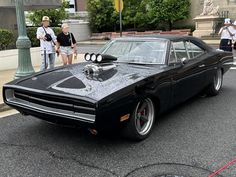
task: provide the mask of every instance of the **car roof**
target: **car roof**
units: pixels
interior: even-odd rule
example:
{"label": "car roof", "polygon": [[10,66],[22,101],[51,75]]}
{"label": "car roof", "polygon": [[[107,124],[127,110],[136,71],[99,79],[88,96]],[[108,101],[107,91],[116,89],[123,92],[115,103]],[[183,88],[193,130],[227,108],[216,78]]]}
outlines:
{"label": "car roof", "polygon": [[144,35],[142,36],[134,36],[124,37],[114,39],[116,40],[138,40],[153,39],[165,39],[173,41],[187,39],[197,39],[191,36],[187,36],[173,35]]}
{"label": "car roof", "polygon": [[209,46],[204,42],[200,39],[192,36],[188,36],[172,35],[146,35],[142,36],[134,36],[124,37],[113,39],[113,41],[130,41],[143,40],[141,41],[150,40],[161,39],[165,40],[174,41],[182,41],[189,40],[193,42],[199,46],[201,46],[207,50],[212,50],[212,47]]}

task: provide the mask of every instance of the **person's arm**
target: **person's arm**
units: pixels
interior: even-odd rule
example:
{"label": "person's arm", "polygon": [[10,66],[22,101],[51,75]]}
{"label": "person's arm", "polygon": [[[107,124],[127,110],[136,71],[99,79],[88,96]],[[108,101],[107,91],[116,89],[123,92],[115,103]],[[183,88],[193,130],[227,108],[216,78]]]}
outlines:
{"label": "person's arm", "polygon": [[221,27],[221,28],[218,34],[221,35],[225,27]]}
{"label": "person's arm", "polygon": [[46,41],[44,40],[46,40],[45,36],[40,27],[37,29],[36,35],[37,39],[42,40]]}
{"label": "person's arm", "polygon": [[77,44],[75,39],[73,33],[71,33],[72,40],[74,51],[74,53],[77,53]]}
{"label": "person's arm", "polygon": [[58,36],[54,36],[56,37],[55,44],[55,49],[58,56],[61,52],[60,45],[61,47],[60,40],[60,35],[56,35]]}
{"label": "person's arm", "polygon": [[232,33],[229,28],[226,28],[229,33],[231,37],[235,35],[235,34]]}
{"label": "person's arm", "polygon": [[56,45],[56,50],[59,54],[61,52],[60,48],[60,44],[59,40],[60,42],[60,37],[59,34],[56,38],[56,43],[55,41]]}
{"label": "person's arm", "polygon": [[72,37],[72,41],[74,45],[76,45],[76,41],[74,37],[73,33],[71,33]]}
{"label": "person's arm", "polygon": [[57,49],[60,49],[60,44],[57,40],[56,42],[56,45]]}
{"label": "person's arm", "polygon": [[52,39],[54,42],[55,44],[57,41],[57,37],[52,29],[51,28],[52,33],[51,34]]}
{"label": "person's arm", "polygon": [[234,47],[236,40],[236,30],[234,29],[233,28],[233,33],[234,35],[232,37],[232,46]]}

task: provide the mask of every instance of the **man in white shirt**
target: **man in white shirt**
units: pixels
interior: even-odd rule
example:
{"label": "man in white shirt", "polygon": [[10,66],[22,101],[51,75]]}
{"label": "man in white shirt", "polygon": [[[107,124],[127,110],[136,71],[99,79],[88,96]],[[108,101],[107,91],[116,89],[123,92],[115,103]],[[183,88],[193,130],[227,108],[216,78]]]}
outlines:
{"label": "man in white shirt", "polygon": [[233,36],[235,35],[234,33],[234,29],[231,25],[231,22],[229,18],[226,18],[224,21],[224,26],[220,29],[219,34],[220,36],[221,34],[220,49],[221,49],[225,51],[229,51],[232,52],[232,44]]}
{"label": "man in white shirt", "polygon": [[56,37],[54,32],[49,26],[49,18],[48,16],[44,16],[42,19],[42,26],[37,29],[37,39],[41,40],[40,41],[40,47],[42,63],[41,64],[40,71],[41,71],[48,68],[49,66],[49,69],[54,68],[55,58],[55,53]]}

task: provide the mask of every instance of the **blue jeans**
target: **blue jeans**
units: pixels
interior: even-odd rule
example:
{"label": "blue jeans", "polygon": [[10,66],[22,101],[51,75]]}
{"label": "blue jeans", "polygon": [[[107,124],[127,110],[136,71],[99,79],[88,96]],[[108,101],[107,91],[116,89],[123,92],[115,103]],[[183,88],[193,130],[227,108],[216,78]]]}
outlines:
{"label": "blue jeans", "polygon": [[50,68],[48,69],[54,68],[55,60],[55,53],[49,53],[51,54],[46,54],[46,65],[45,63],[45,59],[44,54],[41,54],[42,63],[41,64],[40,71],[44,70],[48,68]]}

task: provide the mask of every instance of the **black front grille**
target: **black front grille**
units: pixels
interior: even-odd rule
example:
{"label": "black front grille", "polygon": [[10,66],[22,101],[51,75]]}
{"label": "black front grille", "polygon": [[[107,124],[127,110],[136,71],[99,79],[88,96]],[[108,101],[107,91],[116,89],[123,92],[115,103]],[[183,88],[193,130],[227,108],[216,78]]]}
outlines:
{"label": "black front grille", "polygon": [[30,103],[38,104],[39,105],[57,109],[72,111],[81,113],[90,114],[95,114],[95,105],[92,103],[81,100],[77,100],[77,99],[63,97],[51,95],[36,93],[25,91],[15,90],[14,93],[15,98],[21,99],[22,100],[27,101]]}

